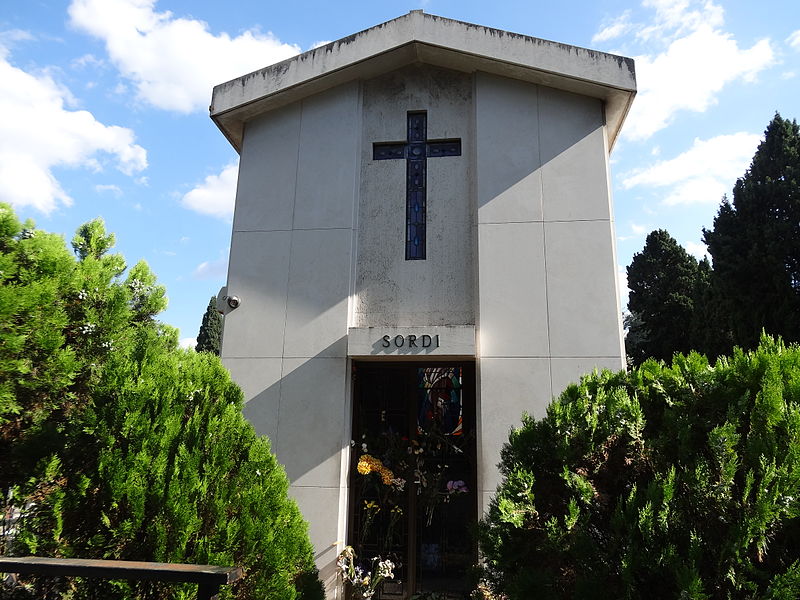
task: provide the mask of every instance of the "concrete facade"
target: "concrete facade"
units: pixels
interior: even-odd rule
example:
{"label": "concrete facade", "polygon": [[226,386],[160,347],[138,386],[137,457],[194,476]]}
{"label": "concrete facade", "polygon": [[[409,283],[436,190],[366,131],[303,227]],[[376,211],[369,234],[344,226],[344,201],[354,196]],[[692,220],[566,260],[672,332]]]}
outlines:
{"label": "concrete facade", "polygon": [[[215,88],[211,115],[241,155],[227,287],[222,295],[239,296],[242,304],[225,315],[222,358],[247,396],[245,413],[259,432],[268,435],[291,481],[291,491],[309,521],[318,563],[331,597],[336,597],[335,558],[346,538],[351,420],[351,364],[359,360],[474,360],[476,365],[479,502],[482,511],[499,480],[496,467],[503,442],[524,411],[540,417],[553,395],[592,368],[624,368],[607,155],[636,91],[632,60],[443,19],[416,12]],[[408,111],[427,111],[428,138],[460,138],[462,155],[428,159],[428,254],[426,260],[404,260],[406,166],[403,160],[373,161],[373,143],[405,140]]]}

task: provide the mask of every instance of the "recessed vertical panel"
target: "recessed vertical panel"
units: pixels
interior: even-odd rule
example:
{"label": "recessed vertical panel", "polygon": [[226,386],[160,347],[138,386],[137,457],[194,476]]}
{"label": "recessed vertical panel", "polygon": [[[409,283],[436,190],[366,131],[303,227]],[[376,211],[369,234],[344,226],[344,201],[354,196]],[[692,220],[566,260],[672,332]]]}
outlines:
{"label": "recessed vertical panel", "polygon": [[292,105],[248,122],[246,126],[243,146],[241,154],[233,229],[237,231],[270,231],[291,229],[294,208],[300,126],[300,105]]}
{"label": "recessed vertical panel", "polygon": [[297,193],[293,224],[294,229],[325,228],[352,228],[357,183],[356,179],[360,130],[358,120],[358,84],[348,84],[303,100],[300,134],[297,180]]}
{"label": "recessed vertical panel", "polygon": [[[472,87],[471,76],[423,65],[413,65],[363,83],[362,165],[359,198],[356,286],[353,327],[474,324],[474,249],[473,206],[469,169]],[[377,154],[394,155],[399,147],[413,145],[415,136],[425,145],[424,162],[410,169],[406,160],[390,160]],[[409,132],[408,117],[425,112],[427,119],[427,131]],[[452,148],[438,146],[439,142],[461,140],[461,156]],[[424,182],[424,189],[412,189],[410,199],[407,193],[409,178],[411,183]],[[407,253],[410,258],[424,256],[424,260],[406,260]],[[424,255],[420,249],[424,238]]]}

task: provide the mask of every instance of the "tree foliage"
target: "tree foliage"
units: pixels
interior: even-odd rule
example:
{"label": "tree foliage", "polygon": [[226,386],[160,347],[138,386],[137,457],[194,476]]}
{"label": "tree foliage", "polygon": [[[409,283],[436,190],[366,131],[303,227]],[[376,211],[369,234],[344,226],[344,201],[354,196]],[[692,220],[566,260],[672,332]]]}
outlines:
{"label": "tree foliage", "polygon": [[776,114],[770,123],[747,171],[734,185],[732,202],[724,199],[710,231],[704,229],[704,240],[713,259],[715,285],[734,343],[751,348],[757,343],[762,329],[791,341],[800,341],[800,130],[796,121],[789,121]]}
{"label": "tree foliage", "polygon": [[732,202],[724,197],[711,230],[703,230],[703,237],[712,258],[713,267],[706,261],[696,262],[664,231],[652,231],[642,252],[636,255],[627,271],[631,290],[626,345],[630,362],[638,365],[647,357],[669,359],[673,353],[694,349],[713,357],[730,353],[735,344],[746,349],[756,347],[762,330],[790,341],[800,341],[800,129],[795,121],[784,120],[778,113],[770,123],[747,171],[734,185]]}
{"label": "tree foliage", "polygon": [[502,482],[478,531],[489,584],[512,600],[549,599],[689,598],[694,599],[797,598],[800,594],[800,349],[765,336],[756,350],[746,353],[737,349],[732,357],[719,359],[713,367],[699,354],[677,355],[670,366],[651,360],[627,373],[597,372],[570,386],[548,409],[542,420],[525,417],[521,427],[512,431],[502,453]]}
{"label": "tree foliage", "polygon": [[[153,318],[166,306],[166,292],[143,261],[127,271],[122,256],[107,253],[114,243],[99,219],[81,227],[72,243],[78,258],[68,251],[62,238],[19,223],[11,208],[0,204],[0,511],[15,521],[0,529],[0,553],[9,554],[242,565],[247,576],[224,595],[240,598],[322,598],[322,590],[313,565],[313,552],[298,507],[287,496],[287,477],[270,451],[268,439],[258,437],[241,414],[243,396],[215,356],[178,349],[176,331]],[[51,598],[140,598],[157,599],[194,597],[192,586],[86,580],[60,581],[30,579],[30,594]],[[19,588],[0,592],[25,596]]]}
{"label": "tree foliage", "polygon": [[648,235],[642,252],[636,253],[627,269],[628,286],[630,290],[628,306],[631,315],[626,320],[627,332],[626,349],[629,360],[634,364],[639,364],[649,357],[667,360],[676,352],[686,352],[698,346],[702,325],[695,320],[708,286],[708,261],[699,262],[690,255],[664,230],[655,230]]}
{"label": "tree foliage", "polygon": [[207,308],[203,316],[201,326],[197,338],[197,343],[195,349],[198,352],[209,352],[217,356],[220,356],[223,323],[222,317],[217,310],[216,297],[212,295]]}

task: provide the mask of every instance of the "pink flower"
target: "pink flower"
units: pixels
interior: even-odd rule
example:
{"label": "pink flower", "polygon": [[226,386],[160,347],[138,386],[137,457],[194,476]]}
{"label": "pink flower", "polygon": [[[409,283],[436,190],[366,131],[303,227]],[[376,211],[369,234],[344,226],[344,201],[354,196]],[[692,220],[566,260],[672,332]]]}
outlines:
{"label": "pink flower", "polygon": [[468,492],[468,488],[463,480],[457,480],[455,481],[451,480],[447,482],[447,487],[448,493],[464,493]]}

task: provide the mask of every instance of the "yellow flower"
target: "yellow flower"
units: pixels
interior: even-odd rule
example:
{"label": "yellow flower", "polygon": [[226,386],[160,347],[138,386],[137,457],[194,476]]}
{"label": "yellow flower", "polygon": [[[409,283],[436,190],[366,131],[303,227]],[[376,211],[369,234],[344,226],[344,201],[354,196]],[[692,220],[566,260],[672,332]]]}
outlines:
{"label": "yellow flower", "polygon": [[382,462],[368,454],[363,454],[360,458],[357,465],[357,471],[363,475],[367,475],[373,471],[377,470],[378,468],[382,467]]}
{"label": "yellow flower", "polygon": [[394,474],[390,470],[383,466],[379,471],[382,481],[383,485],[391,485],[394,478]]}
{"label": "yellow flower", "polygon": [[379,474],[384,485],[391,485],[395,477],[391,470],[385,467],[380,460],[368,454],[364,454],[359,459],[357,466],[357,472],[363,475],[367,475],[373,472]]}

